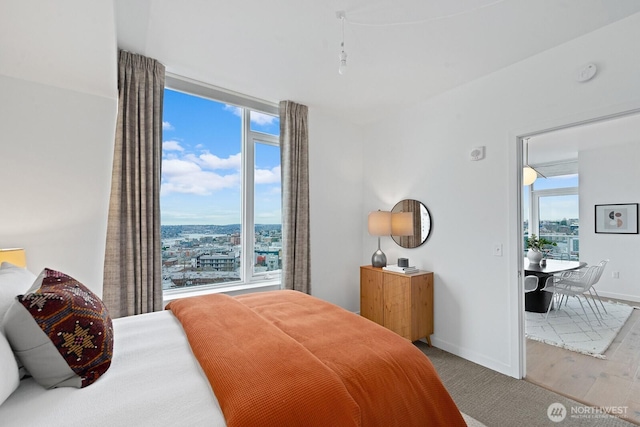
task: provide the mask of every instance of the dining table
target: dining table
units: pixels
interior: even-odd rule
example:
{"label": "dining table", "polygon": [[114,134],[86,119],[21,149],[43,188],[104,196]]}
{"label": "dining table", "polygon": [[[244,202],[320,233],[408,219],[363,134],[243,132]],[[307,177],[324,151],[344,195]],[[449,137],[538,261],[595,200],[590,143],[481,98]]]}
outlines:
{"label": "dining table", "polygon": [[552,303],[552,292],[542,291],[545,286],[547,279],[555,274],[567,271],[583,268],[587,265],[585,262],[564,260],[547,259],[538,264],[530,263],[526,257],[524,260],[524,267],[525,275],[534,275],[538,277],[538,287],[533,291],[525,293],[525,311],[541,313],[546,313]]}

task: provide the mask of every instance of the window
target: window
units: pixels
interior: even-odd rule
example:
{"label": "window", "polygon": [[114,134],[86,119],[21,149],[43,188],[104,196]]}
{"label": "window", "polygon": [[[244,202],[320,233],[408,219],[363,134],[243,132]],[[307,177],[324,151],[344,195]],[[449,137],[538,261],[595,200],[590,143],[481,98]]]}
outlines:
{"label": "window", "polygon": [[167,76],[164,100],[162,178],[160,202],[161,208],[162,256],[163,288],[166,295],[190,290],[265,282],[279,281],[282,255],[280,160],[278,107],[173,76]]}
{"label": "window", "polygon": [[530,226],[530,230],[525,229],[525,236],[529,234],[535,234],[558,244],[550,249],[549,258],[556,259],[579,260],[579,211],[578,178],[576,174],[539,179],[534,182],[532,190],[525,189],[524,195],[529,197],[529,203],[525,203],[525,207],[530,205],[529,214],[524,216],[528,220],[525,224]]}

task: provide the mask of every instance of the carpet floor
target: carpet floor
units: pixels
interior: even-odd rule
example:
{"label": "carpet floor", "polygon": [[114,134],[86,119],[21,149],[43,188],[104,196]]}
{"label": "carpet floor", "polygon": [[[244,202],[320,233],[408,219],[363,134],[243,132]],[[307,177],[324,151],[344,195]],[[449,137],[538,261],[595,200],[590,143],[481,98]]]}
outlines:
{"label": "carpet floor", "polygon": [[[414,344],[426,354],[434,365],[444,384],[461,411],[489,427],[525,426],[530,427],[555,426],[634,427],[635,425],[616,417],[597,412],[591,408],[523,380],[519,380],[499,373],[418,341]],[[558,422],[563,413],[566,418]]]}

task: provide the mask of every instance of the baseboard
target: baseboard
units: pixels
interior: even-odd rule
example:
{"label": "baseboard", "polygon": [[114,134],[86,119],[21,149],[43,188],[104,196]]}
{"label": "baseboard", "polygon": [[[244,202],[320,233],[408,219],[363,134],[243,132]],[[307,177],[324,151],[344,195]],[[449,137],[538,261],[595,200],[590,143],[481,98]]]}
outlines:
{"label": "baseboard", "polygon": [[495,359],[487,357],[476,352],[450,343],[442,340],[433,335],[431,338],[431,342],[433,346],[472,362],[497,372],[514,378],[519,379],[519,373],[514,372],[518,370],[512,366]]}
{"label": "baseboard", "polygon": [[598,290],[598,293],[601,298],[612,298],[614,299],[627,301],[631,302],[640,303],[640,297],[636,295],[631,295],[623,294],[612,292],[602,291]]}

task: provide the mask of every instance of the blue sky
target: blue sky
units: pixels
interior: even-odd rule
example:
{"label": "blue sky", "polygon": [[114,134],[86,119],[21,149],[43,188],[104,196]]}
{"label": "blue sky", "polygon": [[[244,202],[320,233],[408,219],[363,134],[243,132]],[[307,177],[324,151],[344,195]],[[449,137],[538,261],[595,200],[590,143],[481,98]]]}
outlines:
{"label": "blue sky", "polygon": [[[162,181],[160,202],[161,212],[161,224],[166,225],[211,224],[219,225],[241,223],[241,139],[242,135],[241,110],[237,107],[166,89],[164,99]],[[281,223],[280,182],[280,161],[279,148],[258,143],[255,155],[255,223],[260,224]],[[251,130],[277,135],[279,131],[279,117],[258,113],[251,113]]]}

